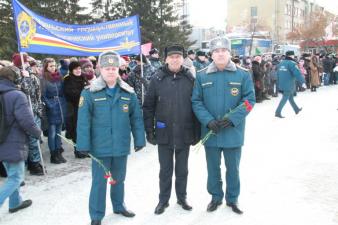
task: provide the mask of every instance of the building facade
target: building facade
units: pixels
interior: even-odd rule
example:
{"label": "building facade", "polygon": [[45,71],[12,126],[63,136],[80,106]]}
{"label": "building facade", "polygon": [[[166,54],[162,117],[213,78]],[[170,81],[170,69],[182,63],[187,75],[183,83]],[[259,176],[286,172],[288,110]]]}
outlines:
{"label": "building facade", "polygon": [[239,29],[245,29],[248,31],[266,31],[269,33],[269,37],[276,43],[286,43],[286,37],[288,33],[304,26],[311,21],[311,12],[323,12],[324,8],[308,0],[228,0],[227,17],[227,31],[232,32]]}

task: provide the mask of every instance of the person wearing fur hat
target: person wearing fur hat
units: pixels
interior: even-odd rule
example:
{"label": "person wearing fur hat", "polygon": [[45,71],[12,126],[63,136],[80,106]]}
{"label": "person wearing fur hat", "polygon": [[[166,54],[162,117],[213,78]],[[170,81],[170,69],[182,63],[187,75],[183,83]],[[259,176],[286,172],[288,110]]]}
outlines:
{"label": "person wearing fur hat", "polygon": [[59,135],[61,135],[62,128],[65,122],[66,110],[66,104],[64,96],[62,77],[60,73],[56,69],[56,61],[52,58],[46,58],[43,63],[43,69],[42,92],[42,99],[45,104],[46,108],[48,124],[48,146],[51,154],[50,161],[51,163],[56,164],[65,163],[66,159],[62,155],[62,144],[61,139]]}
{"label": "person wearing fur hat", "polygon": [[[192,96],[192,107],[195,114],[201,124],[201,136],[204,137],[210,130],[214,134],[204,143],[206,157],[208,178],[207,179],[207,190],[212,197],[210,202],[207,207],[207,212],[214,212],[223,202],[225,196],[226,205],[230,207],[232,211],[238,214],[244,213],[238,208],[238,200],[240,192],[240,184],[239,169],[245,130],[245,123],[246,117],[255,103],[255,95],[253,82],[250,73],[243,68],[235,65],[231,60],[231,43],[229,39],[225,37],[218,37],[210,41],[210,50],[213,61],[206,69],[201,71],[197,74]],[[224,194],[222,185],[221,160],[223,154],[226,171],[226,189]],[[246,107],[243,107],[245,102]]]}
{"label": "person wearing fur hat", "polygon": [[159,51],[155,48],[154,48],[149,51],[149,58],[150,64],[155,68],[153,69],[158,70],[162,65],[162,64],[159,57]]}
{"label": "person wearing fur hat", "polygon": [[[79,101],[81,92],[85,86],[89,85],[89,84],[85,76],[82,75],[80,62],[74,61],[69,64],[69,74],[64,77],[64,94],[67,104],[66,128],[66,137],[70,139],[76,144],[76,136],[77,118]],[[74,146],[74,151],[75,157],[81,159],[89,156],[80,152]]]}
{"label": "person wearing fur hat", "polygon": [[24,170],[28,151],[27,147],[28,141],[28,135],[32,136],[37,139],[41,136],[41,131],[34,121],[33,114],[30,108],[27,98],[24,93],[17,88],[21,78],[19,69],[13,66],[8,66],[0,69],[0,90],[4,112],[2,112],[7,125],[5,128],[7,131],[1,130],[7,135],[1,136],[0,147],[0,161],[2,161],[7,173],[7,178],[4,183],[0,186],[0,208],[8,197],[9,199],[9,212],[14,213],[20,210],[31,206],[32,202],[31,200],[22,200],[20,193],[20,184],[23,182],[25,173]]}
{"label": "person wearing fur hat", "polygon": [[280,64],[278,65],[277,69],[278,85],[278,89],[282,92],[283,96],[275,112],[275,116],[279,118],[284,118],[281,113],[283,108],[288,100],[289,101],[295,113],[297,114],[303,109],[298,107],[294,100],[293,96],[295,91],[295,87],[296,79],[301,84],[303,88],[306,88],[305,81],[304,77],[302,76],[297,64],[294,60],[294,55],[295,55],[294,51],[287,51],[286,54],[285,60],[282,60]]}
{"label": "person wearing fur hat", "polygon": [[197,72],[201,71],[202,70],[208,66],[209,64],[209,62],[205,52],[200,50],[199,52],[198,50],[196,54],[197,56],[194,62],[194,67],[195,67]]}
{"label": "person wearing fur hat", "polygon": [[96,78],[95,73],[95,71],[92,62],[87,58],[82,58],[79,60],[80,66],[81,64],[82,75],[90,82]]}
{"label": "person wearing fur hat", "polygon": [[[126,208],[124,201],[124,182],[126,175],[127,157],[130,153],[131,132],[133,134],[134,146],[135,151],[141,150],[145,145],[145,137],[142,113],[134,90],[125,82],[120,77],[118,73],[120,64],[120,56],[115,51],[107,51],[100,54],[98,61],[98,67],[101,75],[86,89],[82,91],[79,103],[77,130],[77,150],[83,152],[87,152],[99,159],[111,174],[116,183],[111,186],[110,197],[113,207],[114,213],[127,217],[135,217],[134,213]],[[97,161],[92,159],[92,183],[89,200],[89,212],[92,225],[100,225],[102,220],[105,215],[107,180],[103,177],[106,175],[104,170]]]}
{"label": "person wearing fur hat", "polygon": [[196,55],[194,49],[193,51],[192,49],[188,51],[187,54],[187,55],[191,61],[194,61],[196,59]]}

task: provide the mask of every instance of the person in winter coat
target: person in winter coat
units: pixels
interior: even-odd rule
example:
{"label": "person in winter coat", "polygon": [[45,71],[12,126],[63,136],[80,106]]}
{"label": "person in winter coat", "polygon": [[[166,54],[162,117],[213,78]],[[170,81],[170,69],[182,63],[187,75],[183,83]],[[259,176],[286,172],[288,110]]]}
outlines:
{"label": "person in winter coat", "polygon": [[[79,108],[77,130],[77,150],[83,152],[88,152],[102,162],[112,176],[116,183],[111,187],[110,196],[115,214],[120,214],[126,217],[133,217],[136,215],[127,209],[124,203],[124,181],[126,176],[127,158],[130,152],[131,131],[133,135],[134,145],[135,152],[141,150],[145,145],[144,125],[141,110],[136,96],[133,89],[119,77],[118,71],[120,64],[119,55],[115,52],[111,51],[107,51],[100,54],[98,61],[98,66],[100,71],[100,75],[88,88],[83,90],[79,102]],[[107,181],[104,177],[106,172],[94,158],[92,161],[92,183],[89,200],[89,211],[92,222],[91,225],[100,225],[105,214]]]}
{"label": "person in winter coat", "polygon": [[[41,92],[40,81],[30,65],[31,64],[24,63],[25,69],[22,69],[21,57],[19,53],[15,53],[12,58],[13,59],[13,63],[17,68],[21,70],[21,74],[20,85],[21,89],[26,95],[28,99],[31,106],[36,124],[40,127],[41,123],[42,113],[43,107],[41,99]],[[39,176],[44,175],[43,169],[41,163],[40,149],[39,142],[40,140],[33,137],[29,137],[29,144],[28,142],[29,149],[28,154],[27,167],[31,175],[35,175]],[[32,63],[33,68],[36,64]]]}
{"label": "person in winter coat", "polygon": [[[298,65],[302,76],[303,76],[304,80],[305,80],[307,75],[307,71],[304,66],[305,62],[303,58],[302,57],[299,61]],[[305,91],[305,88],[302,87],[301,82],[300,84],[297,80],[296,83],[297,92],[298,91]]]}
{"label": "person in winter coat", "polygon": [[[76,138],[77,134],[76,132],[77,128],[78,106],[81,92],[88,83],[86,77],[82,74],[81,70],[81,66],[79,62],[75,61],[70,63],[69,68],[69,74],[64,77],[64,94],[67,104],[66,128],[66,138],[70,138],[76,144]],[[74,154],[76,158],[85,158],[89,156],[79,152],[74,146]]]}
{"label": "person in winter coat", "polygon": [[277,56],[274,56],[274,57],[271,63],[272,65],[271,69],[270,84],[269,90],[272,97],[278,97],[278,91],[277,74],[277,65],[279,64],[279,60]]}
{"label": "person in winter coat", "polygon": [[123,81],[127,82],[129,77],[130,71],[130,67],[129,69],[128,64],[125,59],[121,57],[121,66],[119,68],[119,74]]}
{"label": "person in winter coat", "polygon": [[42,99],[46,106],[46,111],[48,123],[48,144],[51,156],[50,162],[56,164],[65,163],[66,161],[62,154],[61,145],[62,145],[60,136],[64,122],[65,124],[66,108],[66,104],[64,96],[62,77],[59,72],[56,71],[56,64],[54,59],[50,58],[45,58],[43,65],[43,70],[42,93]]}
{"label": "person in winter coat", "polygon": [[95,71],[94,69],[94,65],[93,65],[91,60],[88,59],[90,58],[81,58],[79,61],[79,62],[81,66],[82,76],[84,76],[89,83],[96,79]]}
{"label": "person in winter coat", "polygon": [[310,77],[311,91],[315,93],[317,88],[320,84],[319,69],[318,60],[316,56],[315,55],[311,57],[310,68],[310,73],[311,79]]}
{"label": "person in winter coat", "polygon": [[205,52],[203,51],[197,51],[196,56],[197,56],[194,62],[193,63],[196,70],[196,72],[198,72],[202,70],[208,66],[209,64],[209,62]]}
{"label": "person in winter coat", "polygon": [[32,200],[22,200],[20,193],[20,185],[24,179],[24,172],[25,162],[28,152],[27,146],[28,142],[28,135],[39,138],[41,134],[41,131],[34,121],[33,114],[28,103],[27,97],[23,92],[18,90],[16,85],[19,85],[20,75],[20,71],[15,67],[10,66],[0,69],[0,91],[3,95],[4,114],[4,118],[7,123],[8,132],[5,138],[0,144],[0,161],[2,161],[7,173],[7,180],[0,187],[0,207],[4,204],[5,200],[9,197],[9,212],[13,213],[28,207],[32,204]]}
{"label": "person in winter coat", "polygon": [[159,51],[155,48],[154,48],[150,50],[149,53],[150,56],[149,59],[150,64],[152,65],[155,70],[155,71],[159,69],[161,66],[162,68],[162,64],[159,57]]}
{"label": "person in winter coat", "polygon": [[[194,82],[194,78],[187,68],[183,67],[183,60],[184,48],[179,45],[173,45],[165,48],[166,65],[159,69],[150,84],[143,107],[143,112],[148,142],[152,144],[158,144],[158,154],[160,165],[160,187],[159,202],[155,210],[155,214],[162,214],[168,206],[171,193],[173,168],[175,168],[175,175],[176,179],[175,184],[177,202],[184,210],[191,210],[192,208],[186,201],[187,190],[188,164],[189,148],[198,142],[200,137],[200,126],[192,110],[191,101],[192,90]],[[175,154],[175,166],[173,158]]]}
{"label": "person in winter coat", "polygon": [[[128,78],[128,82],[127,83],[132,87],[133,87],[138,98],[140,105],[142,105],[143,101],[143,97],[145,96],[149,83],[153,76],[155,72],[155,70],[148,62],[147,58],[143,55],[142,56],[142,61],[141,63],[141,58],[139,54],[135,59],[137,63],[137,64],[132,70]],[[141,65],[143,68],[143,75],[142,77],[141,70]]]}
{"label": "person in winter coat", "polygon": [[[192,107],[194,112],[201,124],[201,136],[204,137],[211,130],[214,134],[204,143],[206,156],[208,177],[207,184],[207,189],[212,197],[211,201],[206,208],[208,212],[214,211],[222,204],[224,195],[222,184],[221,171],[220,166],[223,153],[226,170],[226,189],[225,198],[227,206],[231,207],[234,213],[242,214],[242,211],[237,207],[240,188],[239,167],[244,139],[245,119],[255,102],[255,97],[253,81],[249,72],[241,67],[237,67],[231,60],[231,44],[230,39],[219,37],[210,41],[210,51],[212,55],[213,62],[204,70],[197,74],[192,96]],[[246,108],[243,103],[247,103]]]}
{"label": "person in winter coat", "polygon": [[261,56],[255,56],[254,60],[252,62],[253,82],[254,80],[256,98],[256,102],[259,103],[263,101],[264,81],[263,83],[264,75],[264,71],[262,70],[261,63]]}
{"label": "person in winter coat", "polygon": [[186,57],[184,58],[183,67],[184,67],[188,69],[189,69],[190,73],[192,74],[195,79],[196,75],[196,70],[193,64],[193,61],[189,58],[191,57]]}
{"label": "person in winter coat", "polygon": [[294,51],[287,51],[285,60],[284,60],[279,64],[277,68],[278,86],[279,90],[283,93],[283,96],[275,112],[275,116],[279,118],[284,118],[281,113],[282,113],[282,110],[285,105],[288,100],[296,114],[298,114],[302,109],[297,106],[294,100],[293,96],[294,96],[296,80],[300,82],[303,88],[307,87],[306,86],[304,77],[301,74],[296,62],[294,60]]}
{"label": "person in winter coat", "polygon": [[68,73],[69,66],[70,62],[70,59],[64,58],[66,59],[62,59],[59,61],[60,65],[59,72],[62,76],[63,77],[67,75]]}

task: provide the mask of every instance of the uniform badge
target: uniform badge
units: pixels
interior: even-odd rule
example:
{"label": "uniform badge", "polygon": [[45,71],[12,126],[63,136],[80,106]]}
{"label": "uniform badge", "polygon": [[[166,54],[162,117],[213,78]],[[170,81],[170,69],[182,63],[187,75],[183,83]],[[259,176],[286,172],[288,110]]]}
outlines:
{"label": "uniform badge", "polygon": [[82,95],[79,100],[79,107],[82,107],[84,103],[84,98]]}
{"label": "uniform badge", "polygon": [[123,104],[122,108],[123,112],[127,112],[126,113],[129,111],[129,107],[128,104]]}
{"label": "uniform badge", "polygon": [[237,88],[232,88],[231,91],[231,95],[233,96],[237,96],[239,93],[239,89]]}

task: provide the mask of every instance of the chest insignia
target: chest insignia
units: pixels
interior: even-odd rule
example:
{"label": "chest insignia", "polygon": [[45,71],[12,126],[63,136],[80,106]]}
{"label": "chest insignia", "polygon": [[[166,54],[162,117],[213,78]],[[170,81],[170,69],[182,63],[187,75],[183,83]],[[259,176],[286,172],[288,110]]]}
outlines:
{"label": "chest insignia", "polygon": [[123,104],[122,107],[123,112],[127,113],[128,111],[129,113],[129,108],[128,104]]}
{"label": "chest insignia", "polygon": [[231,95],[233,96],[237,96],[239,93],[239,89],[237,88],[231,88]]}

